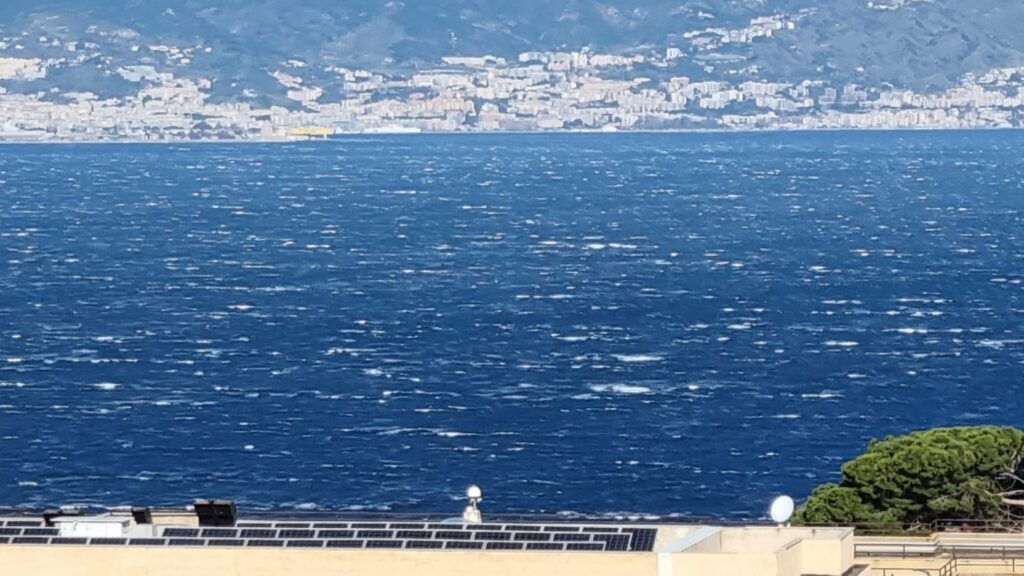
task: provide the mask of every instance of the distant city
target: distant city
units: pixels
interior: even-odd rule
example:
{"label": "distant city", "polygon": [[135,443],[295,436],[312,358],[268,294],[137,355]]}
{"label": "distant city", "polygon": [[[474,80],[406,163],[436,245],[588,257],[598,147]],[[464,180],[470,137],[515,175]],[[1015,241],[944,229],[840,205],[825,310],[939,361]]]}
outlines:
{"label": "distant city", "polygon": [[[899,88],[833,83],[811,77],[798,82],[712,79],[672,74],[678,62],[725,46],[757,42],[798,26],[802,15],[756,17],[744,29],[712,28],[684,33],[688,45],[653,48],[641,53],[600,53],[589,50],[523,52],[513,59],[486,55],[445,57],[434,65],[399,74],[290,60],[267,72],[286,92],[288,105],[265,105],[211,98],[210,90],[216,79],[190,76],[188,66],[196,54],[214,50],[209,46],[133,45],[131,51],[150,55],[150,64],[118,66],[115,73],[139,89],[129,96],[103,97],[88,91],[63,91],[58,84],[47,91],[16,91],[5,88],[5,82],[29,83],[47,78],[52,68],[102,48],[90,43],[63,43],[42,36],[31,40],[68,53],[60,60],[17,56],[30,51],[25,38],[0,37],[0,141],[86,141],[277,140],[315,138],[352,133],[719,130],[916,129],[1008,128],[1024,126],[1024,67],[998,68],[962,76],[958,86],[931,93]],[[328,74],[343,87],[334,97],[316,80]]]}

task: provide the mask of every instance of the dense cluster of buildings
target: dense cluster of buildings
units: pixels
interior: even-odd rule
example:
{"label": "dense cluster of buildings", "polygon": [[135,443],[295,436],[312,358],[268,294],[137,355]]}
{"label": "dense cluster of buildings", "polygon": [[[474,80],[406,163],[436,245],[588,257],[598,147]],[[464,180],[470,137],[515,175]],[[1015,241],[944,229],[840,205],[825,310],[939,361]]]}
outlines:
{"label": "dense cluster of buildings", "polygon": [[[0,140],[78,140],[281,139],[364,132],[624,130],[974,128],[1016,127],[1022,124],[1024,68],[1002,69],[965,77],[957,87],[936,94],[877,88],[811,79],[795,82],[709,80],[678,74],[684,60],[692,64],[700,53],[730,43],[749,43],[797,25],[798,18],[776,16],[756,19],[746,28],[736,30],[711,28],[683,35],[689,46],[667,48],[662,53],[602,54],[585,49],[571,52],[526,52],[513,59],[490,56],[445,58],[437,66],[400,75],[331,66],[310,74],[312,64],[299,61],[282,62],[280,70],[269,71],[283,96],[279,105],[256,106],[253,94],[244,94],[234,101],[211,98],[213,79],[188,76],[188,65],[196,48],[181,49],[163,45],[144,48],[173,62],[173,66],[136,65],[116,67],[115,73],[139,89],[129,96],[102,98],[90,92],[64,92],[58,85],[47,91],[8,91],[5,84],[44,80],[52,66],[65,65],[36,58],[0,57]],[[343,88],[332,97],[316,80],[326,74]]]}

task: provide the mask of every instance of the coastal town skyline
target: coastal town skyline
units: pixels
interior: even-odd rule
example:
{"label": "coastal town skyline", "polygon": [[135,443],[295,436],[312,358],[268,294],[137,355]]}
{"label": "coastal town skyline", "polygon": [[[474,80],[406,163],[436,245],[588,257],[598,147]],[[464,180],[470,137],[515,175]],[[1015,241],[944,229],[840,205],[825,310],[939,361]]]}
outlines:
{"label": "coastal town skyline", "polygon": [[[386,71],[290,58],[262,72],[283,97],[275,100],[252,88],[225,86],[221,78],[195,71],[192,63],[217,51],[211,44],[177,45],[130,40],[127,50],[136,60],[131,65],[106,56],[103,44],[22,35],[0,37],[0,141],[221,140],[279,140],[356,133],[612,131],[1018,128],[1024,125],[1024,66],[995,67],[962,74],[953,86],[929,89],[864,83],[824,74],[784,82],[761,77],[756,65],[743,68],[721,55],[722,50],[764,43],[798,29],[810,11],[793,14],[755,17],[742,27],[710,27],[685,32],[675,45],[649,46],[637,51],[601,52],[584,45],[572,49],[522,52],[511,58],[486,54],[443,56],[434,63]],[[119,95],[66,86],[61,75],[93,63],[124,86]],[[93,31],[101,38],[119,37],[114,33]]]}

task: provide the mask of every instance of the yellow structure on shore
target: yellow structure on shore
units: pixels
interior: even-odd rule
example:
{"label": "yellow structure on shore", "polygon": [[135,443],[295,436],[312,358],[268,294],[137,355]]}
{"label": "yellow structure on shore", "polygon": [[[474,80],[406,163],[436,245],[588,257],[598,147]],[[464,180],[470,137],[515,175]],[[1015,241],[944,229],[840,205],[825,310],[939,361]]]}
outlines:
{"label": "yellow structure on shore", "polygon": [[15,516],[0,518],[0,575],[9,576],[64,574],[79,576],[343,576],[842,576],[855,573],[853,530],[841,528],[798,528],[779,526],[720,527],[664,523],[548,522],[439,520],[399,518],[317,520],[308,516],[233,518],[233,508],[225,515],[207,514],[208,503],[190,509],[115,511],[90,516],[50,514],[45,517]]}
{"label": "yellow structure on shore", "polygon": [[293,128],[289,133],[290,137],[298,139],[316,139],[314,138],[325,139],[335,134],[335,129],[324,127],[300,127],[298,128]]}

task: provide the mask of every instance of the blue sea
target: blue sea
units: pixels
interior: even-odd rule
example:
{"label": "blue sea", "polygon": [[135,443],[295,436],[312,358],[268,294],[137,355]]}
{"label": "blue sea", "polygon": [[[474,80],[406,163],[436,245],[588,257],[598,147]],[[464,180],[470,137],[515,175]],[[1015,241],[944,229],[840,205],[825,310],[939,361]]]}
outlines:
{"label": "blue sea", "polygon": [[804,497],[874,438],[943,424],[1021,424],[1020,399],[1024,348],[1024,134],[1016,132],[678,135],[401,136],[268,145],[21,145],[0,147],[0,504],[37,507],[59,504],[185,504],[198,497],[234,498],[244,507],[458,513],[466,485],[481,484],[487,511],[681,514],[756,519],[778,493]]}

